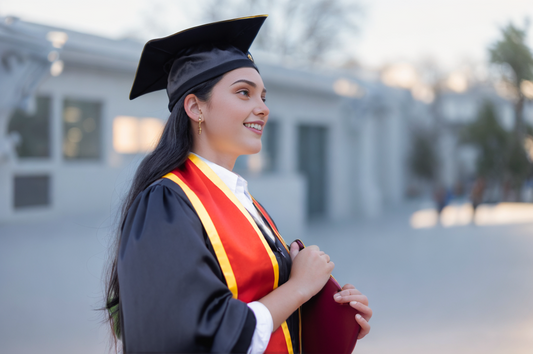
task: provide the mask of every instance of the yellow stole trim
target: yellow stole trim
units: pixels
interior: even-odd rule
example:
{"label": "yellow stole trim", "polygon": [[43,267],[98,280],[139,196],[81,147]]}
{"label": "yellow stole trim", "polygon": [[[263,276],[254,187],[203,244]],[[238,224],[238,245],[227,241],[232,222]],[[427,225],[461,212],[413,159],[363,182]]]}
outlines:
{"label": "yellow stole trim", "polygon": [[[171,180],[180,186],[188,198],[195,209],[203,225],[210,240],[226,280],[228,287],[232,293],[233,298],[238,299],[238,292],[237,283],[229,259],[220,239],[220,237],[207,211],[198,197],[188,186],[188,185],[172,172],[163,177]],[[234,194],[229,188],[208,165],[194,154],[190,154],[189,158],[235,205],[246,218],[253,227],[267,252],[272,263],[274,274],[274,284],[273,289],[277,289],[279,282],[279,266],[275,256],[256,223],[248,212]],[[289,354],[294,354],[290,333],[286,320],[281,325]],[[281,236],[277,234],[278,238],[283,242]]]}
{"label": "yellow stole trim", "polygon": [[284,321],[281,325],[284,335],[285,340],[287,345],[288,351],[289,354],[294,354],[294,352],[292,344],[291,336],[289,331],[288,326],[286,321]]}
{"label": "yellow stole trim", "polygon": [[256,232],[264,247],[268,254],[272,264],[274,273],[274,284],[273,289],[277,289],[279,282],[279,266],[276,257],[264,237],[262,233],[248,211],[244,207],[241,202],[237,199],[235,195],[229,188],[208,165],[197,156],[193,154],[189,154],[189,159],[213,182],[236,206],[246,218],[252,226]]}
{"label": "yellow stole trim", "polygon": [[238,297],[238,291],[236,279],[230,263],[229,259],[223,246],[219,235],[210,217],[202,203],[194,192],[178,177],[174,173],[170,173],[162,177],[170,179],[179,185],[193,205],[204,227],[213,247],[218,260],[227,283],[227,285],[233,296],[236,300]]}

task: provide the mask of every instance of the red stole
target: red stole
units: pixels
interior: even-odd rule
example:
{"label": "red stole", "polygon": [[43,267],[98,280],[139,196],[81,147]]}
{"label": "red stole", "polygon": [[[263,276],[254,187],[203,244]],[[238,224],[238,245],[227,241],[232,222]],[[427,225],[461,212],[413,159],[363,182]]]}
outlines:
{"label": "red stole", "polygon": [[[183,170],[177,169],[164,176],[178,184],[186,194],[198,215],[210,240],[223,273],[229,289],[235,298],[247,303],[260,299],[278,287],[279,275],[279,268],[276,257],[251,216],[221,179],[198,157],[192,154],[186,162]],[[286,323],[286,321],[273,333],[265,353],[284,353],[293,354],[292,340]],[[256,202],[255,204],[273,227],[271,220],[261,207]],[[274,227],[277,236],[285,246],[285,243]]]}

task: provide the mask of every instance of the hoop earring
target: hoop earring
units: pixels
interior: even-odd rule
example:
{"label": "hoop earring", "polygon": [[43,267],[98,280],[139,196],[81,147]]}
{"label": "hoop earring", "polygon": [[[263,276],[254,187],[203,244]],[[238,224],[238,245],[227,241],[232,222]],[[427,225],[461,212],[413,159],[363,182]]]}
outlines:
{"label": "hoop earring", "polygon": [[202,116],[200,115],[198,122],[199,126],[198,130],[198,134],[201,135],[202,130],[201,126],[202,120]]}

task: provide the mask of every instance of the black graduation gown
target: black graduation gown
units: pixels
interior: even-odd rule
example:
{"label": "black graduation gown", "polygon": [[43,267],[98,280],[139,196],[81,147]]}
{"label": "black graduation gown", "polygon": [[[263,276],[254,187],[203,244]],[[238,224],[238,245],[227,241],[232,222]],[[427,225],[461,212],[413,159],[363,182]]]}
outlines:
{"label": "black graduation gown", "polygon": [[[232,297],[208,237],[192,205],[180,187],[169,179],[161,179],[150,186],[137,197],[129,211],[123,227],[118,260],[118,272],[120,291],[120,313],[124,353],[213,353],[247,352],[256,324],[255,316],[245,303]],[[280,285],[288,280],[291,264],[290,256],[278,240],[274,242],[267,236],[265,238],[273,250],[279,264],[280,273],[279,280]],[[298,316],[297,311],[287,320],[293,341],[294,351],[298,353]]]}

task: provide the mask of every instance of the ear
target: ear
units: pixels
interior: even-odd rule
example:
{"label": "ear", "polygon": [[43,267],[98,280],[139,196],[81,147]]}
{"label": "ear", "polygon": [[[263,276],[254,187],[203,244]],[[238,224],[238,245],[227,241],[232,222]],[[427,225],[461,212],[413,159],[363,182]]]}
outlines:
{"label": "ear", "polygon": [[193,94],[190,94],[185,97],[184,102],[184,108],[186,112],[190,119],[196,122],[198,122],[198,120],[201,114],[201,103],[199,99]]}

